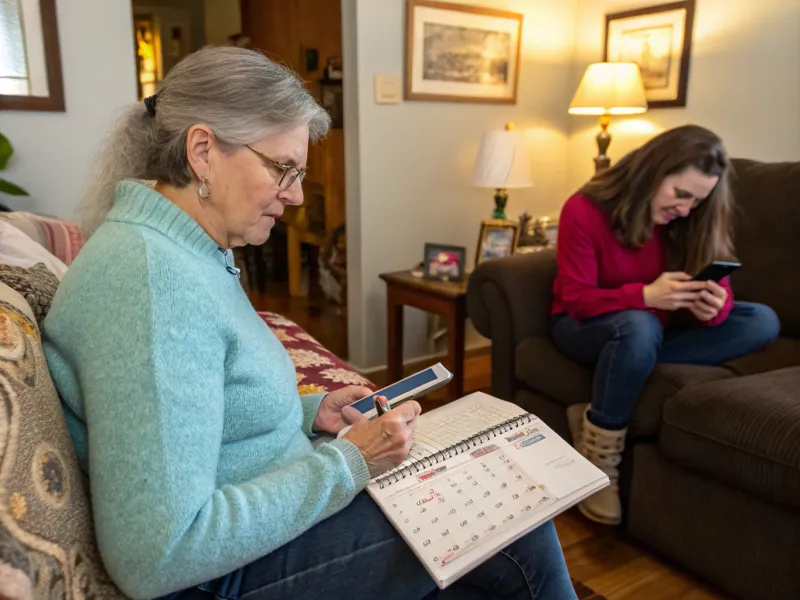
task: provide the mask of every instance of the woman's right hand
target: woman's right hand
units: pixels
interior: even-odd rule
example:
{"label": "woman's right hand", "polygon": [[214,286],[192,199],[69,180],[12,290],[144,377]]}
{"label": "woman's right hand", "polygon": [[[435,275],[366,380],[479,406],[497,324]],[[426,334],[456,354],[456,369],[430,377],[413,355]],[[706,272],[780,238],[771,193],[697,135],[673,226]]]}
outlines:
{"label": "woman's right hand", "polygon": [[408,401],[373,420],[369,420],[353,407],[344,407],[342,411],[343,416],[352,423],[352,428],[342,437],[355,445],[361,453],[367,465],[371,479],[400,464],[405,460],[411,447],[415,420],[421,412],[421,407],[417,401]]}
{"label": "woman's right hand", "polygon": [[690,306],[698,297],[700,292],[706,287],[705,281],[692,281],[690,275],[680,272],[664,272],[654,282],[644,287],[644,303],[649,308],[673,311]]}

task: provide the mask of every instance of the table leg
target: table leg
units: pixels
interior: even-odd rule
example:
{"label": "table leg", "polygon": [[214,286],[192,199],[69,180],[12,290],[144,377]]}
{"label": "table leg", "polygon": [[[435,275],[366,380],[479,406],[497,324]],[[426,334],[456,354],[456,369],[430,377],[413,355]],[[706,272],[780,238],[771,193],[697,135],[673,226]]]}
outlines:
{"label": "table leg", "polygon": [[397,302],[394,297],[391,287],[387,291],[387,384],[391,384],[403,378],[403,305]]}
{"label": "table leg", "polygon": [[450,399],[457,399],[463,397],[464,374],[465,332],[466,309],[462,303],[457,303],[448,316],[449,328],[449,347],[448,356],[451,370],[453,374],[453,380],[449,387],[453,395]]}

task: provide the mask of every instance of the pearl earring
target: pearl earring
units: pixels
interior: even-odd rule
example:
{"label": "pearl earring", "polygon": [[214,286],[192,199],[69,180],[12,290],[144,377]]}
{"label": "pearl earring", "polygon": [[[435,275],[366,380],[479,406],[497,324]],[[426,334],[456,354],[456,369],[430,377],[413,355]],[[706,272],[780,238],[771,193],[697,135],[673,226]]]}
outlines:
{"label": "pearl earring", "polygon": [[210,195],[210,188],[204,174],[200,174],[199,177],[200,181],[200,185],[198,186],[197,193],[198,197],[202,200],[206,200]]}

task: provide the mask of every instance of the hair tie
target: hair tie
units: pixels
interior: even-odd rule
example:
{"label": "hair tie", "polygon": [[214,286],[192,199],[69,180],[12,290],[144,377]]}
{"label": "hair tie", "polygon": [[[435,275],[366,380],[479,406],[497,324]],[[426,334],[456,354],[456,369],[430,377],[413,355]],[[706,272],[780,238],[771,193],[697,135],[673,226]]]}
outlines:
{"label": "hair tie", "polygon": [[152,95],[145,98],[144,103],[148,113],[152,117],[156,117],[156,111],[157,95]]}

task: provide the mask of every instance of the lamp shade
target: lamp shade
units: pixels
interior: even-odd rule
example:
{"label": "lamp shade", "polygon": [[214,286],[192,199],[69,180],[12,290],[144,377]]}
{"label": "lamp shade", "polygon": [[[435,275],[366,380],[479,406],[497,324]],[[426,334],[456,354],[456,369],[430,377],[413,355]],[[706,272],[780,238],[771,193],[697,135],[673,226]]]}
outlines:
{"label": "lamp shade", "polygon": [[499,188],[518,188],[533,187],[533,182],[531,177],[530,158],[524,141],[517,131],[511,130],[498,130],[485,133],[475,162],[474,170],[473,185],[478,187]]}
{"label": "lamp shade", "polygon": [[606,62],[589,65],[567,110],[570,114],[585,115],[624,115],[644,113],[647,109],[647,104],[644,87],[639,68],[636,63]]}

